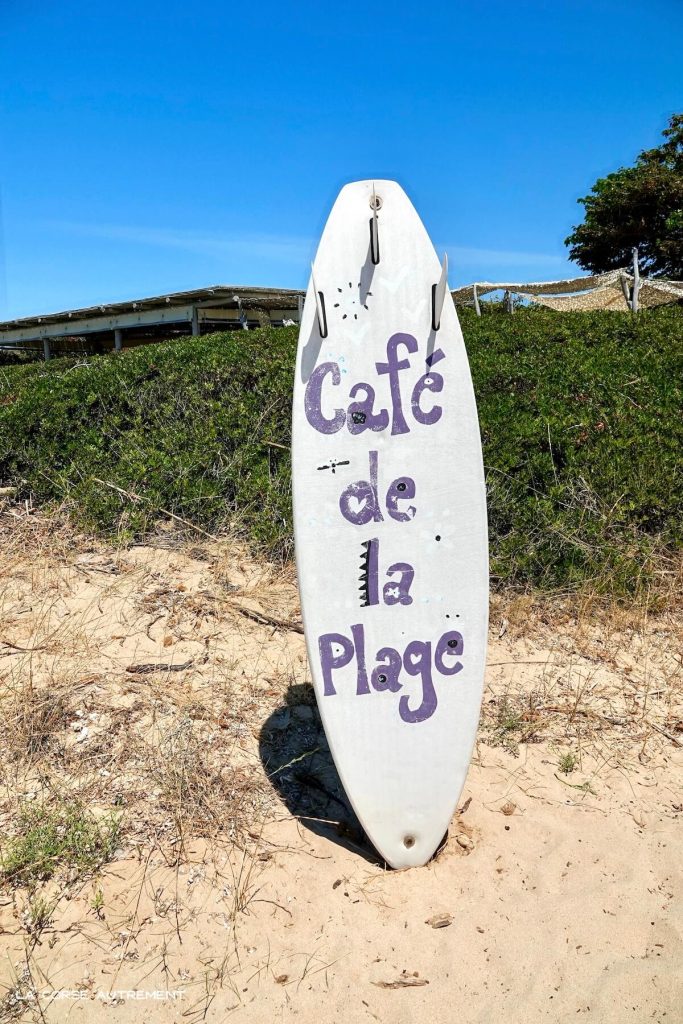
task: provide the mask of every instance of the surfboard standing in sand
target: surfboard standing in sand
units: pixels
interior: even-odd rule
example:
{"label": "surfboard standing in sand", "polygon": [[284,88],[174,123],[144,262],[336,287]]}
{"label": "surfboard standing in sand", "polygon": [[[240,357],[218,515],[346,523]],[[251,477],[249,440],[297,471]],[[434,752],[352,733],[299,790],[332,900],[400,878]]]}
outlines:
{"label": "surfboard standing in sand", "polygon": [[293,486],[296,553],[306,641],[316,695],[330,748],[346,793],[372,843],[389,864],[397,868],[425,864],[443,839],[464,784],[479,718],[485,661],[488,607],[488,567],[485,483],[475,400],[463,338],[447,283],[447,260],[441,265],[424,227],[404,191],[393,181],[360,181],[343,187],[326,222],[313,267],[301,321],[293,405]]}

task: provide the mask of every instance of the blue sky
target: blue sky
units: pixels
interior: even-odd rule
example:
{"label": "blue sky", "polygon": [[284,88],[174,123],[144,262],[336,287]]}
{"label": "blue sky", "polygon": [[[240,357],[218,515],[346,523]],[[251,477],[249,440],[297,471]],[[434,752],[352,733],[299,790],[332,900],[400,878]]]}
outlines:
{"label": "blue sky", "polygon": [[679,41],[683,0],[620,0],[496,0],[424,4],[387,2],[230,4],[203,0],[119,0],[114,4],[61,0],[0,0],[0,319],[221,283],[302,287],[329,207],[344,181],[386,176],[398,179],[414,201],[436,245],[449,253],[451,285],[484,279],[553,279],[577,272],[567,261],[563,239],[582,214],[576,203],[598,176],[632,161],[639,150],[656,144],[669,115],[683,109]]}

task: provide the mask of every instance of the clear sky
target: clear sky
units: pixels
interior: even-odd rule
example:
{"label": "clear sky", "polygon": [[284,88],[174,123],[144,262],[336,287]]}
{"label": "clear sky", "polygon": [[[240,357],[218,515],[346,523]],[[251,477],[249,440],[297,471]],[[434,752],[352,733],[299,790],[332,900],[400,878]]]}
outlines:
{"label": "clear sky", "polygon": [[329,207],[344,181],[373,177],[395,177],[409,193],[438,248],[449,252],[451,286],[479,279],[552,279],[573,274],[562,240],[582,215],[576,201],[598,176],[632,161],[639,150],[656,144],[670,114],[683,109],[681,54],[683,0],[505,0],[432,2],[271,2],[233,4],[214,0],[117,0],[116,4],[76,0],[0,0],[0,244],[0,319],[221,283],[302,287]]}

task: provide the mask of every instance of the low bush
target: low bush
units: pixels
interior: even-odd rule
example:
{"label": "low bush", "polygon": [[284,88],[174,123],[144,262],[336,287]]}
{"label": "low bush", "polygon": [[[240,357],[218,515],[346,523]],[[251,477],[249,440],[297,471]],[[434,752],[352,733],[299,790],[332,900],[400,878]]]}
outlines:
{"label": "low bush", "polygon": [[[681,365],[683,310],[672,307],[631,315],[619,313],[561,313],[540,309],[521,309],[511,316],[493,308],[478,319],[470,309],[460,311],[478,402],[488,486],[492,575],[498,584],[547,589],[587,587],[621,596],[660,588],[670,578],[681,537]],[[141,347],[125,354],[91,358],[85,365],[72,358],[0,369],[0,477],[41,502],[65,502],[88,528],[141,536],[166,511],[210,531],[237,530],[272,557],[290,557],[292,546],[289,439],[296,328],[264,328],[249,332],[228,332]]]}
{"label": "low bush", "polygon": [[0,880],[34,888],[37,882],[49,879],[61,868],[69,868],[77,876],[96,870],[111,859],[117,844],[121,818],[110,814],[98,820],[92,813],[76,803],[60,803],[55,807],[25,805],[19,817],[19,833],[5,842],[0,851]]}

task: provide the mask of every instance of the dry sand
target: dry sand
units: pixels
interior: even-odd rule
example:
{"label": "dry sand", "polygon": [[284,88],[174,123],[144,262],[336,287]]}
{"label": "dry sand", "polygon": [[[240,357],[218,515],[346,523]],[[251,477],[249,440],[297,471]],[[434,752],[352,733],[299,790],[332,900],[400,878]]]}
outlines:
{"label": "dry sand", "polygon": [[683,817],[680,621],[540,607],[525,599],[497,599],[494,604],[483,718],[473,764],[446,842],[429,866],[399,873],[384,869],[368,847],[339,786],[312,698],[293,573],[255,564],[235,543],[185,542],[165,529],[146,546],[110,549],[41,517],[6,508],[0,519],[0,852],[10,850],[20,805],[79,799],[102,816],[123,813],[115,858],[94,876],[63,870],[31,891],[8,882],[0,892],[0,1020],[159,1022],[219,1021],[444,1022],[683,1021],[680,824]]}

